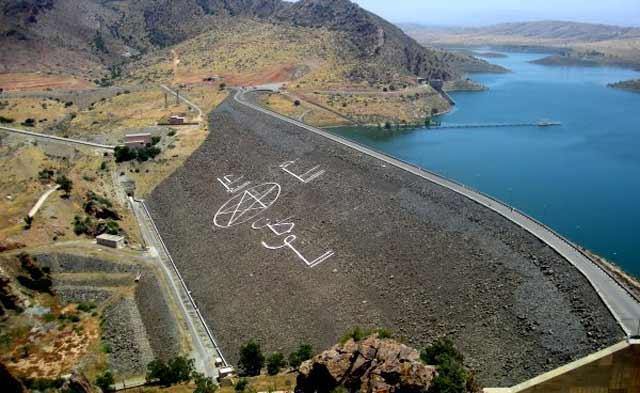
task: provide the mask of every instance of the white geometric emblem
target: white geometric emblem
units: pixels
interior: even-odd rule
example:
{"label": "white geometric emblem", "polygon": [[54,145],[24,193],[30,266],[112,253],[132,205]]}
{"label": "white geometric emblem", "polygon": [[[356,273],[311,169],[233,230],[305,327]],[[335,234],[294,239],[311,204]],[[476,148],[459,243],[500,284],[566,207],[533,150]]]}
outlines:
{"label": "white geometric emblem", "polygon": [[219,209],[214,218],[214,225],[220,228],[229,228],[236,225],[242,224],[258,216],[276,202],[281,192],[281,186],[276,183],[266,183],[254,187],[245,191],[229,200]]}

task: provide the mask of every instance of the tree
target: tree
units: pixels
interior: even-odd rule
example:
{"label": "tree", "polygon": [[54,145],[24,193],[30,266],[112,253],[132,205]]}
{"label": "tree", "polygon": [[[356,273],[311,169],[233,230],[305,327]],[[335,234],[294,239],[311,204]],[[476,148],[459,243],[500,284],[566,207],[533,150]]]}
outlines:
{"label": "tree", "polygon": [[224,83],[220,83],[219,88],[220,91],[224,91],[226,88],[226,84]]}
{"label": "tree", "polygon": [[247,389],[249,382],[246,378],[240,378],[234,387],[235,392],[243,392]]}
{"label": "tree", "polygon": [[23,218],[25,225],[25,229],[27,230],[31,229],[33,221],[33,217],[28,215]]}
{"label": "tree", "polygon": [[218,387],[211,378],[207,377],[200,373],[194,373],[193,378],[196,384],[196,388],[193,393],[215,393]]}
{"label": "tree", "polygon": [[98,375],[96,379],[95,383],[103,392],[107,392],[111,390],[111,385],[115,384],[114,383],[114,378],[112,374],[109,370],[107,370],[101,374]]}
{"label": "tree", "polygon": [[468,384],[474,384],[473,375],[466,370],[463,365],[464,359],[463,355],[455,348],[452,341],[446,339],[442,339],[437,341],[422,351],[420,355],[421,360],[426,363],[437,367],[438,375],[429,389],[427,393],[466,393]]}
{"label": "tree", "polygon": [[313,355],[313,349],[311,345],[302,343],[299,347],[297,351],[293,352],[289,355],[289,365],[292,367],[297,369],[303,361],[310,360]]}
{"label": "tree", "polygon": [[194,365],[194,359],[189,359],[179,356],[174,358],[169,361],[168,365],[171,371],[173,383],[182,383],[190,381],[193,374],[195,370]]}
{"label": "tree", "polygon": [[56,182],[65,193],[65,197],[69,196],[73,186],[73,182],[64,175],[60,175],[56,178]]}
{"label": "tree", "polygon": [[437,365],[444,361],[445,357],[463,364],[464,359],[463,355],[457,350],[451,340],[445,338],[437,341],[422,351],[420,355],[421,360],[427,364],[432,365]]}
{"label": "tree", "polygon": [[117,163],[133,160],[136,156],[135,151],[131,150],[129,147],[125,146],[116,146],[114,150],[114,156]]}
{"label": "tree", "polygon": [[240,348],[239,368],[242,376],[255,376],[259,375],[264,363],[264,356],[261,351],[260,345],[252,339],[245,345]]}
{"label": "tree", "polygon": [[27,127],[34,127],[36,122],[36,120],[32,118],[28,118],[22,122],[21,125]]}
{"label": "tree", "polygon": [[282,368],[286,366],[286,362],[283,354],[279,352],[274,352],[267,357],[266,362],[267,367],[267,371],[269,375],[275,375],[279,373]]}
{"label": "tree", "polygon": [[295,100],[294,103],[295,106],[300,106],[301,104],[300,100]]}
{"label": "tree", "polygon": [[169,387],[173,382],[172,374],[170,369],[168,365],[162,360],[157,359],[150,362],[147,366],[147,371],[146,380],[149,381],[157,380],[160,385]]}

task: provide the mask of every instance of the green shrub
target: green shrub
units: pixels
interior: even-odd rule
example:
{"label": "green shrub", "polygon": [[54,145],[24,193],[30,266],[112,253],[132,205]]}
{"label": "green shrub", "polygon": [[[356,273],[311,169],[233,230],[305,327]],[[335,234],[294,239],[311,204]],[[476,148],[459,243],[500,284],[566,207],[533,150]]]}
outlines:
{"label": "green shrub", "polygon": [[27,388],[31,391],[37,391],[44,392],[49,390],[60,389],[63,385],[65,381],[61,378],[51,379],[45,378],[24,378],[23,382]]}
{"label": "green shrub", "polygon": [[73,187],[73,182],[68,178],[64,175],[58,175],[56,179],[56,184],[60,186],[60,189],[64,191],[67,197],[70,193]]}
{"label": "green shrub", "polygon": [[193,378],[196,384],[196,388],[193,393],[215,393],[218,387],[212,379],[207,377],[199,373],[194,373]]}
{"label": "green shrub", "polygon": [[420,355],[421,360],[426,363],[437,367],[438,375],[433,382],[427,393],[465,393],[468,386],[476,385],[473,375],[466,370],[463,365],[464,359],[463,355],[457,350],[452,342],[446,338],[437,341],[422,351]]}
{"label": "green shrub", "polygon": [[241,375],[246,376],[255,376],[259,375],[264,364],[264,356],[261,351],[260,345],[256,341],[252,339],[245,345],[240,347],[240,352],[239,367]]}
{"label": "green shrub", "polygon": [[275,375],[279,373],[282,368],[286,366],[286,362],[283,354],[279,352],[274,352],[267,357],[266,362],[267,367],[267,371],[269,375]]}
{"label": "green shrub", "polygon": [[6,124],[10,124],[15,122],[15,120],[11,118],[3,117],[5,116],[0,116],[0,123]]}
{"label": "green shrub", "polygon": [[299,347],[297,351],[293,352],[289,355],[289,365],[297,370],[301,363],[312,358],[313,356],[313,349],[311,345],[302,343]]}
{"label": "green shrub", "polygon": [[101,345],[101,351],[104,353],[112,353],[112,349],[111,344],[107,342],[103,342]]}
{"label": "green shrub", "polygon": [[95,303],[91,301],[86,301],[88,302],[82,302],[78,304],[77,309],[83,312],[89,313],[92,310],[96,308],[96,304]]}
{"label": "green shrub", "polygon": [[189,382],[195,374],[194,361],[193,359],[188,359],[180,356],[170,360],[166,364],[164,361],[156,359],[149,363],[147,366],[148,371],[146,377],[147,380],[157,380],[160,385],[167,387],[179,383]]}
{"label": "green shrub", "polygon": [[27,127],[34,127],[36,123],[36,120],[32,118],[28,118],[22,122],[21,125]]}
{"label": "green shrub", "polygon": [[111,390],[111,385],[115,384],[114,378],[112,374],[109,370],[107,370],[97,376],[95,382],[96,386],[98,386],[103,392],[107,392]]}
{"label": "green shrub", "polygon": [[437,341],[422,351],[420,355],[421,360],[427,364],[432,365],[438,365],[446,358],[462,363],[463,363],[464,359],[463,355],[457,350],[451,340],[445,338]]}
{"label": "green shrub", "polygon": [[242,377],[244,378],[240,378],[234,387],[235,392],[244,392],[247,388],[249,384],[249,382],[246,378]]}

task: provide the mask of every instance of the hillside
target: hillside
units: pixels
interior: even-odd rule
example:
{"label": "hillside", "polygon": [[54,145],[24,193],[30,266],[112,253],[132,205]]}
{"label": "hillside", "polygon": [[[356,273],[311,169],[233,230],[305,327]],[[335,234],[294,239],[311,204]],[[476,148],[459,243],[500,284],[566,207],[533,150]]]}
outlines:
{"label": "hillside", "polygon": [[351,71],[348,78],[373,79],[384,73],[401,73],[435,78],[452,79],[461,73],[460,63],[470,62],[477,66],[478,61],[466,56],[449,63],[444,53],[424,48],[393,25],[347,0],[304,0],[294,3],[277,0],[177,0],[104,2],[99,0],[26,0],[18,1],[0,0],[0,54],[3,60],[0,66],[0,72],[39,71],[77,75],[91,80],[103,75],[108,67],[182,43],[212,29],[223,20],[235,20],[240,17],[258,19],[267,23],[327,30],[341,34],[345,39],[341,54],[356,59],[363,66],[357,71]]}
{"label": "hillside", "polygon": [[436,28],[414,24],[401,26],[405,31],[419,42],[443,47],[456,46],[486,46],[507,47],[520,49],[559,52],[560,56],[546,60],[544,64],[591,64],[595,65],[606,64],[640,67],[640,28],[559,21],[541,21],[539,22],[528,22],[500,24],[486,27],[464,28]]}

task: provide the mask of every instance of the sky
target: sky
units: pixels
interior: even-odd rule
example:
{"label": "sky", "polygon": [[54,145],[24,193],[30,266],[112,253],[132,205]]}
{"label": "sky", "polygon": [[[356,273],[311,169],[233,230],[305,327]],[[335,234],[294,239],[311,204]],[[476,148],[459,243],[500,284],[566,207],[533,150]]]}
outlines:
{"label": "sky", "polygon": [[640,26],[640,0],[394,0],[354,0],[359,5],[393,22],[411,22],[432,25],[459,26],[474,26],[508,22],[542,20],[563,20],[631,26]]}

